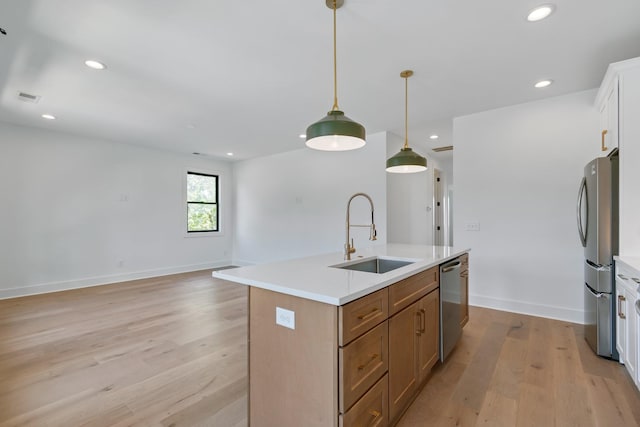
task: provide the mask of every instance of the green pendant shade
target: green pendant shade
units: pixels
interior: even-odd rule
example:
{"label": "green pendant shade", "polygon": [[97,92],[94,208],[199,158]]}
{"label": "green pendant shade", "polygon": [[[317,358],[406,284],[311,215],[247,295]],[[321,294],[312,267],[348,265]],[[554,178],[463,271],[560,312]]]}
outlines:
{"label": "green pendant shade", "polygon": [[411,173],[423,171],[427,169],[427,163],[426,158],[421,156],[408,147],[403,148],[396,154],[387,160],[386,165],[386,171],[393,173]]}
{"label": "green pendant shade", "polygon": [[332,151],[341,151],[357,149],[365,145],[365,127],[345,116],[343,111],[337,110],[331,110],[325,117],[309,126],[306,131],[306,145],[311,148],[319,150]]}
{"label": "green pendant shade", "polygon": [[409,146],[408,141],[408,78],[413,75],[413,70],[405,70],[400,73],[400,75],[405,81],[405,140],[403,148],[396,154],[387,160],[386,166],[386,171],[392,173],[412,173],[425,171],[427,168],[427,162],[426,158],[421,156],[413,151]]}
{"label": "green pendant shade", "polygon": [[332,109],[325,117],[309,126],[306,131],[306,145],[313,149],[327,151],[342,151],[358,149],[362,147],[366,144],[365,137],[365,130],[363,126],[345,116],[338,106],[337,85],[337,61],[336,10],[344,4],[344,0],[325,0],[326,4],[333,12],[333,53],[334,101]]}

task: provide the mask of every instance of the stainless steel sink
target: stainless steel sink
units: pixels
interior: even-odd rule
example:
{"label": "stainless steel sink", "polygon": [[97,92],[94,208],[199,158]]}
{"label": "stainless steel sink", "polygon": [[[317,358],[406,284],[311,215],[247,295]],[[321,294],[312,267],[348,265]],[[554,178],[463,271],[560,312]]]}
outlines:
{"label": "stainless steel sink", "polygon": [[360,261],[344,264],[335,265],[330,267],[350,270],[381,274],[415,263],[415,261],[411,260],[401,260],[376,257]]}

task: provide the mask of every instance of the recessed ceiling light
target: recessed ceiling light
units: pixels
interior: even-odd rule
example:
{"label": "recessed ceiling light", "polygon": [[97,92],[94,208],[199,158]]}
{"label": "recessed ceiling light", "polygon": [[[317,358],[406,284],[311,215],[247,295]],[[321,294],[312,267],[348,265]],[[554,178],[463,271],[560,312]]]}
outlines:
{"label": "recessed ceiling light", "polygon": [[300,133],[299,138],[303,139],[306,138],[306,134],[301,134]]}
{"label": "recessed ceiling light", "polygon": [[534,84],[534,87],[537,88],[543,88],[547,87],[552,84],[553,81],[551,80],[541,80]]}
{"label": "recessed ceiling light", "polygon": [[528,22],[534,22],[539,21],[548,17],[553,13],[555,9],[555,5],[551,4],[545,4],[537,7],[533,9],[528,13],[527,18]]}
{"label": "recessed ceiling light", "polygon": [[232,156],[235,154],[233,152],[229,152],[225,154],[227,154],[227,156]]}
{"label": "recessed ceiling light", "polygon": [[195,129],[196,127],[196,125],[191,123],[190,123],[186,125],[186,128],[191,129]]}
{"label": "recessed ceiling light", "polygon": [[98,70],[102,70],[106,68],[106,66],[105,64],[95,60],[86,60],[85,63],[86,66],[90,68]]}
{"label": "recessed ceiling light", "polygon": [[55,120],[56,118],[56,117],[50,114],[42,114],[41,117],[48,120]]}
{"label": "recessed ceiling light", "polygon": [[439,138],[440,137],[436,134],[433,134],[432,136],[431,134],[429,138],[433,140],[435,140]]}

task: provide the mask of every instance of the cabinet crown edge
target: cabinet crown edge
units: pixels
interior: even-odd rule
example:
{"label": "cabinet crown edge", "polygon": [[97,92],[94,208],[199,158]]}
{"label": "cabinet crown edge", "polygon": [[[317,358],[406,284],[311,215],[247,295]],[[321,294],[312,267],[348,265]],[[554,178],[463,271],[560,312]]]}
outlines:
{"label": "cabinet crown edge", "polygon": [[623,72],[631,69],[640,68],[640,57],[637,57],[609,64],[596,96],[594,104],[597,107],[601,106],[605,100],[609,91],[614,83],[615,79]]}

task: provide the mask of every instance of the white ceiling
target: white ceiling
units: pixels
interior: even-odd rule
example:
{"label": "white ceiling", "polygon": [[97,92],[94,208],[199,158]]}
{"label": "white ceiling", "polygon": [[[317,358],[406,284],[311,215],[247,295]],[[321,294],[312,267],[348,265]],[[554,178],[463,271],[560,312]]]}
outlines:
{"label": "white ceiling", "polygon": [[[9,34],[0,36],[0,120],[185,153],[197,152],[223,157],[231,150],[237,160],[301,148],[305,143],[297,136],[329,110],[332,104],[332,13],[323,0],[108,0],[0,0],[0,25]],[[404,135],[404,81],[398,74],[406,68],[416,72],[409,82],[409,135],[412,146],[424,147],[451,144],[451,117],[597,87],[609,63],[640,56],[640,0],[556,0],[557,10],[549,19],[532,24],[524,19],[529,10],[547,0],[347,0],[338,13],[338,102],[346,115],[363,124],[369,134],[386,130]],[[95,71],[83,66],[86,59],[98,59],[109,66],[106,71]],[[37,104],[26,103],[16,98],[19,90],[43,97]],[[554,79],[554,85],[537,91],[532,84],[542,78]],[[435,143],[425,138],[433,132],[445,135]],[[40,119],[42,112],[56,115],[55,122]]]}

